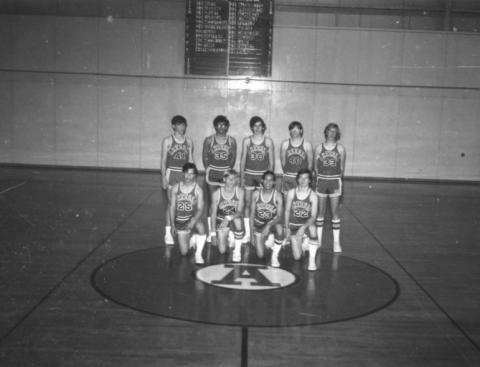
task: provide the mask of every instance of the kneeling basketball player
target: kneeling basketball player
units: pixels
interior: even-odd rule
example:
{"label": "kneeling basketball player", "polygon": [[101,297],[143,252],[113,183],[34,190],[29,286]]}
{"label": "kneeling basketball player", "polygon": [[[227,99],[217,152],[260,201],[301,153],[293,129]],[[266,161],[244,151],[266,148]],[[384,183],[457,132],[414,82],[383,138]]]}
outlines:
{"label": "kneeling basketball player", "polygon": [[245,196],[244,189],[239,186],[239,175],[235,170],[230,169],[224,172],[223,178],[224,182],[224,186],[215,191],[212,197],[211,210],[212,208],[212,218],[216,218],[212,222],[212,230],[216,232],[219,251],[222,255],[226,252],[228,247],[233,247],[233,251],[232,262],[241,262],[241,249],[242,239],[245,233],[243,217],[244,201]]}
{"label": "kneeling basketball player", "polygon": [[195,262],[198,264],[204,264],[202,253],[206,240],[205,227],[200,218],[204,207],[203,192],[196,182],[196,178],[198,174],[195,164],[191,163],[185,163],[182,169],[184,176],[183,180],[172,187],[170,198],[170,206],[169,211],[172,237],[177,239],[181,254],[187,256],[190,247],[196,247],[195,254]]}
{"label": "kneeling basketball player", "polygon": [[309,250],[309,261],[308,270],[313,271],[317,269],[315,261],[315,258],[318,247],[318,242],[315,221],[317,214],[318,198],[311,188],[312,174],[310,170],[306,169],[302,169],[298,171],[296,178],[297,182],[297,187],[288,191],[286,201],[285,217],[286,229],[286,237],[290,236],[293,256],[295,260],[299,260],[303,255],[302,244],[305,244],[304,248]]}
{"label": "kneeling basketball player", "polygon": [[264,257],[266,247],[272,248],[272,257],[271,262],[273,267],[279,267],[278,256],[284,236],[281,222],[283,211],[283,195],[275,189],[275,175],[273,171],[266,171],[262,176],[261,182],[263,186],[253,193],[250,214],[250,227],[252,230],[251,239],[252,237],[256,249],[257,257],[261,259]]}

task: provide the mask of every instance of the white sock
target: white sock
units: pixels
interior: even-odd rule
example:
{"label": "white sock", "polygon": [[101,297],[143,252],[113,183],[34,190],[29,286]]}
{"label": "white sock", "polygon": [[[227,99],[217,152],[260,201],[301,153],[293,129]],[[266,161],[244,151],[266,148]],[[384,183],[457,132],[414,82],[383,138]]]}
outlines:
{"label": "white sock", "polygon": [[201,256],[206,240],[206,235],[204,234],[202,235],[196,235],[196,256]]}

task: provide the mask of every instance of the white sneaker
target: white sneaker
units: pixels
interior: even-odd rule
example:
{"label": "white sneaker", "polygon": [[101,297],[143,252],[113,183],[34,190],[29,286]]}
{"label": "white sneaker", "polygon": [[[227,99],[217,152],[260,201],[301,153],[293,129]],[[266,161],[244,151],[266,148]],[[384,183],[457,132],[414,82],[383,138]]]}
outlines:
{"label": "white sneaker", "polygon": [[206,242],[207,242],[211,243],[212,241],[212,237],[215,237],[216,235],[216,233],[214,232],[210,232],[207,237]]}
{"label": "white sneaker", "polygon": [[239,251],[235,251],[233,252],[232,261],[235,262],[240,262],[241,260],[241,252]]}
{"label": "white sneaker", "polygon": [[229,231],[228,236],[228,247],[230,248],[234,248],[235,245],[234,241],[235,241],[233,232]]}
{"label": "white sneaker", "polygon": [[315,262],[309,262],[308,269],[308,271],[313,271],[317,270],[317,266],[316,266]]}
{"label": "white sneaker", "polygon": [[271,266],[276,268],[280,267],[280,262],[279,264],[278,256],[273,256],[272,254],[271,261]]}
{"label": "white sneaker", "polygon": [[174,245],[174,240],[170,231],[166,231],[164,238],[165,245]]}
{"label": "white sneaker", "polygon": [[303,252],[307,252],[309,249],[309,239],[308,237],[304,237],[302,243],[302,250]]}
{"label": "white sneaker", "polygon": [[245,234],[245,235],[242,239],[242,243],[245,243],[243,244],[250,242],[250,236],[249,234]]}
{"label": "white sneaker", "polygon": [[273,248],[274,242],[274,235],[271,233],[270,233],[267,238],[265,242],[265,247],[270,249]]}
{"label": "white sneaker", "polygon": [[195,248],[196,246],[197,235],[196,234],[192,234],[190,238],[189,244],[189,248]]}
{"label": "white sneaker", "polygon": [[334,242],[333,247],[334,253],[341,253],[342,251],[342,249],[340,243],[336,242]]}
{"label": "white sneaker", "polygon": [[204,264],[204,260],[201,254],[195,254],[195,263],[198,264]]}

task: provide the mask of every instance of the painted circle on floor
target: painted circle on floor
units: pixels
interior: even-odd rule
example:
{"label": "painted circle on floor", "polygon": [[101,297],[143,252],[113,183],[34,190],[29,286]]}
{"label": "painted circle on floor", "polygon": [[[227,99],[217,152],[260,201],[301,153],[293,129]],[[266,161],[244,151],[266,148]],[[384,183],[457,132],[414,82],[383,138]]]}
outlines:
{"label": "painted circle on floor", "polygon": [[205,267],[194,272],[195,278],[207,284],[215,286],[239,290],[271,290],[286,287],[292,284],[296,281],[296,276],[288,271],[280,268],[276,268],[265,265],[255,264],[242,264],[228,263],[226,264],[218,264]]}
{"label": "painted circle on floor", "polygon": [[195,265],[193,256],[183,257],[175,247],[157,247],[124,254],[103,263],[92,273],[92,285],[102,296],[123,306],[158,316],[203,323],[247,327],[272,327],[314,325],[346,320],[363,316],[384,308],[395,300],[399,292],[398,284],[389,274],[374,266],[345,256],[319,251],[316,258],[317,271],[307,271],[308,257],[299,261],[294,261],[289,247],[283,248],[279,257],[281,268],[272,268],[265,259],[257,259],[253,248],[244,245],[242,263],[232,263],[230,256],[219,254],[216,247],[208,246],[204,249],[205,266]]}

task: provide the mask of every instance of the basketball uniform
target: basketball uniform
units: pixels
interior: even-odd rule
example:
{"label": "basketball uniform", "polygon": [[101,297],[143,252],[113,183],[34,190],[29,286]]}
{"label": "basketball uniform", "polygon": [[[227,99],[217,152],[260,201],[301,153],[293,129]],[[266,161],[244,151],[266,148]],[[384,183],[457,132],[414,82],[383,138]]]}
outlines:
{"label": "basketball uniform", "polygon": [[308,221],[312,214],[312,204],[310,200],[310,196],[312,193],[311,189],[308,190],[308,195],[303,199],[298,198],[297,189],[294,189],[294,197],[291,204],[290,212],[290,216],[288,226],[294,235],[298,229]]}
{"label": "basketball uniform", "polygon": [[182,182],[178,185],[178,189],[176,193],[175,222],[176,227],[178,231],[186,230],[187,225],[195,213],[197,202],[196,195],[195,197],[196,183],[194,186],[189,192],[185,193],[181,191]]}
{"label": "basketball uniform", "polygon": [[218,228],[221,223],[225,218],[226,216],[236,214],[239,203],[239,196],[236,187],[234,192],[230,198],[226,197],[223,188],[220,188],[220,198],[217,209],[216,223]]}
{"label": "basketball uniform", "polygon": [[210,137],[210,145],[207,153],[207,157],[206,180],[208,184],[218,186],[223,184],[223,175],[225,171],[233,167],[234,163],[234,155],[232,149],[232,137],[228,136],[226,142],[223,144],[218,143],[215,138],[215,134]]}
{"label": "basketball uniform", "polygon": [[186,137],[185,137],[183,142],[178,142],[172,134],[172,144],[167,152],[166,165],[166,174],[168,178],[168,184],[170,187],[182,181],[184,176],[182,170],[185,163],[189,162],[189,148]]}
{"label": "basketball uniform", "polygon": [[263,194],[263,189],[260,189],[258,197],[256,201],[255,211],[254,216],[254,226],[255,232],[261,232],[264,226],[269,222],[274,219],[277,214],[277,207],[275,202],[275,198],[276,190],[273,190],[270,197],[265,201]]}
{"label": "basketball uniform", "polygon": [[340,152],[338,150],[337,145],[331,149],[326,149],[323,143],[321,151],[316,158],[316,169],[317,173],[316,188],[316,192],[319,196],[324,197],[330,196],[331,197],[336,197],[340,196],[342,192],[341,171],[341,165],[342,165]]}
{"label": "basketball uniform", "polygon": [[293,188],[296,187],[296,177],[297,173],[300,169],[304,169],[308,168],[308,164],[307,155],[306,151],[304,147],[304,140],[302,140],[301,144],[297,146],[293,146],[289,138],[289,143],[286,151],[285,164],[282,183],[282,189],[284,193]]}
{"label": "basketball uniform", "polygon": [[245,165],[245,188],[252,189],[261,186],[261,179],[264,172],[268,170],[269,166],[269,153],[265,138],[265,136],[260,144],[254,144],[252,137],[250,137],[250,143],[247,148],[246,158]]}

